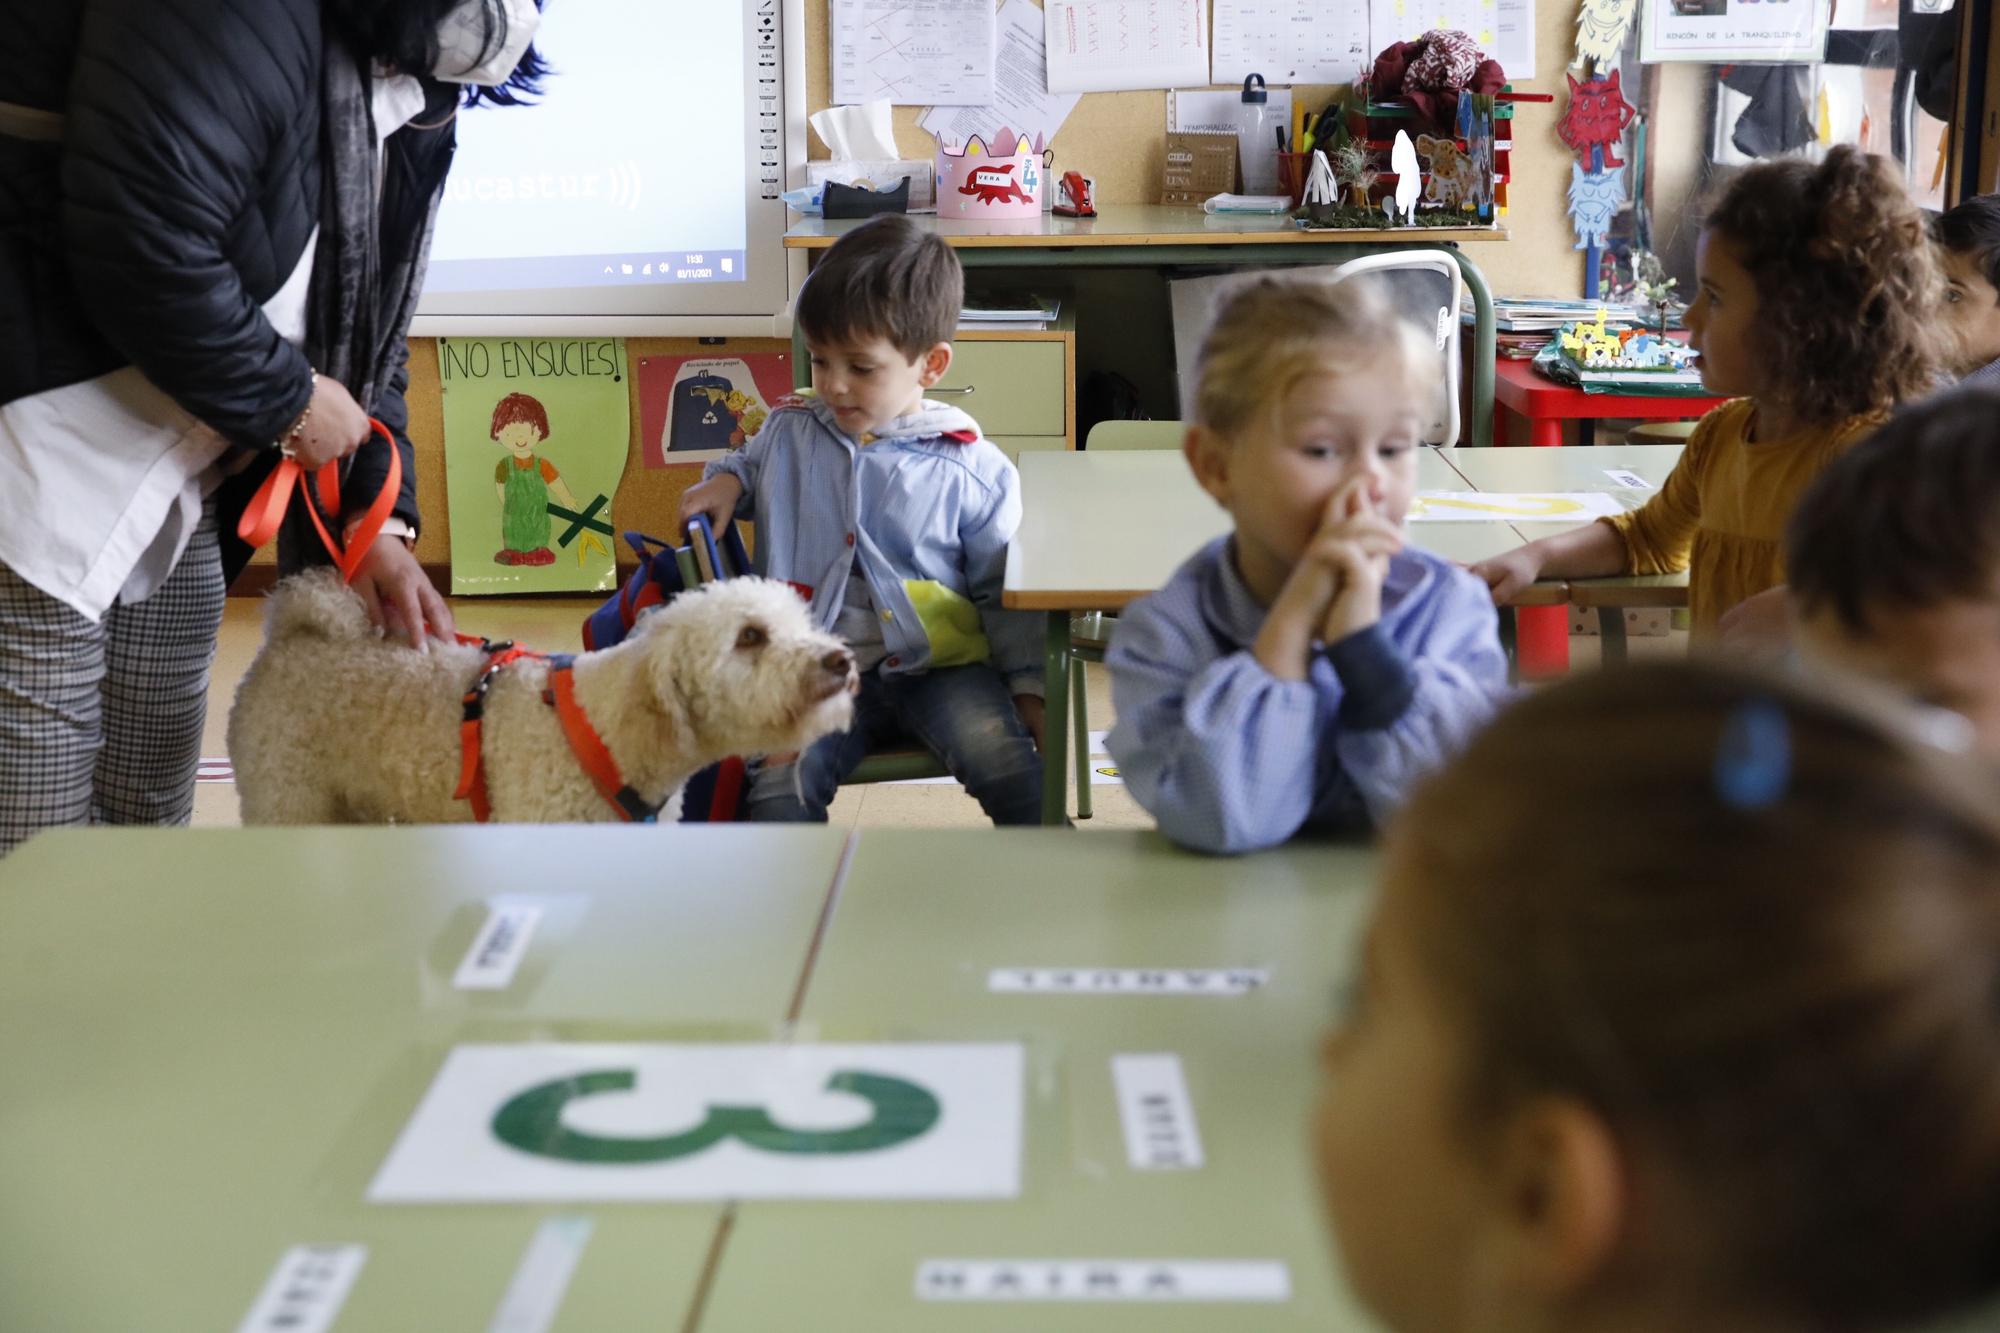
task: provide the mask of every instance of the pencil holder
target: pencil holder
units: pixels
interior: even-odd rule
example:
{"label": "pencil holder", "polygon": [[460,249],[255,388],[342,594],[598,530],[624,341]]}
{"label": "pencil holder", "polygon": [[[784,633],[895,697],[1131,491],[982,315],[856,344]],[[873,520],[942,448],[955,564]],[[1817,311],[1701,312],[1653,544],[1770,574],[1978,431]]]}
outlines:
{"label": "pencil holder", "polygon": [[1310,168],[1310,153],[1287,152],[1276,154],[1279,192],[1288,195],[1294,208],[1301,206],[1306,181]]}

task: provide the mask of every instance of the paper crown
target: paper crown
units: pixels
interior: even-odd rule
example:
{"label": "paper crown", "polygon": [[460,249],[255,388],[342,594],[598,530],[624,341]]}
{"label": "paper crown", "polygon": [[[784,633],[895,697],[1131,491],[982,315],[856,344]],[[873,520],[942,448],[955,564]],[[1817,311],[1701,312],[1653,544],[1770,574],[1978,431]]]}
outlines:
{"label": "paper crown", "polygon": [[[1003,127],[990,141],[976,134],[971,136],[964,145],[955,150],[947,144],[940,144],[940,155],[950,157],[996,156],[994,144],[1003,145],[996,155],[1007,156],[1036,154],[1041,150],[1025,135],[1014,135],[1012,131]],[[1015,145],[1010,151],[1004,146],[1011,143]]]}

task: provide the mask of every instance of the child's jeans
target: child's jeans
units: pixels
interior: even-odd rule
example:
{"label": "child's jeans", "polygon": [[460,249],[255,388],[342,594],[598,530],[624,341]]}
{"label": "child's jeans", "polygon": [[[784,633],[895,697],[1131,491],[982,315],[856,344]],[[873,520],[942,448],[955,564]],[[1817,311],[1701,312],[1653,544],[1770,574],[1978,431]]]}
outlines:
{"label": "child's jeans", "polygon": [[870,750],[889,740],[913,737],[940,758],[997,825],[1038,825],[1041,816],[1042,760],[1002,678],[990,665],[982,664],[885,677],[879,670],[863,673],[853,726],[846,732],[823,737],[791,763],[763,765],[751,779],[747,819],[762,822],[826,822],[828,807],[840,783],[856,769]]}

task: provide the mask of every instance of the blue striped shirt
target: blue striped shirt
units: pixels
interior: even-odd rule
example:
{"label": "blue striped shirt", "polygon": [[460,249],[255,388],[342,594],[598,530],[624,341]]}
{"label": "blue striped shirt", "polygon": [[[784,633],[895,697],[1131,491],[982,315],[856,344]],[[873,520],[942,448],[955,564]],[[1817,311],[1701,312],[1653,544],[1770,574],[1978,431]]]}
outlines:
{"label": "blue striped shirt", "polygon": [[805,397],[778,405],[749,444],[706,465],[704,479],[727,472],[745,487],[735,517],[757,522],[754,572],[791,583],[809,598],[816,623],[831,632],[842,614],[853,574],[864,579],[881,626],[881,668],[886,675],[990,661],[1014,694],[1042,695],[1043,617],[1000,607],[1006,552],[1022,517],[1018,472],[1001,449],[981,437],[976,422],[957,408],[926,401],[917,412],[886,424],[863,446],[842,431],[823,402]]}
{"label": "blue striped shirt", "polygon": [[1107,742],[1128,788],[1173,841],[1210,852],[1239,852],[1277,845],[1303,830],[1353,831],[1379,825],[1400,804],[1410,787],[1460,749],[1508,696],[1507,668],[1490,593],[1471,574],[1426,551],[1408,547],[1389,564],[1379,624],[1315,652],[1307,681],[1281,681],[1249,651],[1266,615],[1234,569],[1226,537],[1215,540],[1181,566],[1164,588],[1123,611],[1107,655],[1117,720]]}

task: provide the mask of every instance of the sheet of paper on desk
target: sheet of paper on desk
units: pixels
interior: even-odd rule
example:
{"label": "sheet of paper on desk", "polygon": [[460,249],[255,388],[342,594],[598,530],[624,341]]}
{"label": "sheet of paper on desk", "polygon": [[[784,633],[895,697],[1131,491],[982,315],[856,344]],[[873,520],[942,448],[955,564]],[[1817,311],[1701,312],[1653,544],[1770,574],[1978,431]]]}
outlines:
{"label": "sheet of paper on desk", "polygon": [[1051,94],[1047,85],[1043,13],[1028,0],[1007,0],[998,13],[993,98],[987,106],[935,106],[919,120],[922,128],[953,147],[965,144],[973,135],[991,136],[1002,126],[1045,143],[1053,138],[1080,98],[1077,94]]}
{"label": "sheet of paper on desk", "polygon": [[982,105],[993,99],[996,50],[995,18],[991,0],[832,0],[830,52],[834,102],[845,105],[883,98],[897,104]]}
{"label": "sheet of paper on desk", "polygon": [[1212,82],[1240,86],[1251,73],[1261,74],[1273,89],[1280,84],[1344,84],[1370,69],[1372,54],[1368,14],[1363,6],[1328,5],[1322,0],[1214,0]]}
{"label": "sheet of paper on desk", "polygon": [[1535,76],[1535,23],[1534,0],[1369,0],[1372,50],[1378,51],[1397,41],[1409,41],[1429,30],[1444,28],[1467,32],[1486,54],[1499,62],[1510,81],[1516,85]]}
{"label": "sheet of paper on desk", "polygon": [[1615,496],[1601,492],[1511,493],[1447,491],[1421,491],[1412,502],[1408,515],[1409,522],[1582,522],[1625,512],[1625,508]]}
{"label": "sheet of paper on desk", "polygon": [[1207,0],[1045,0],[1044,10],[1049,88],[1058,92],[1119,91],[1205,84],[1208,80]]}

